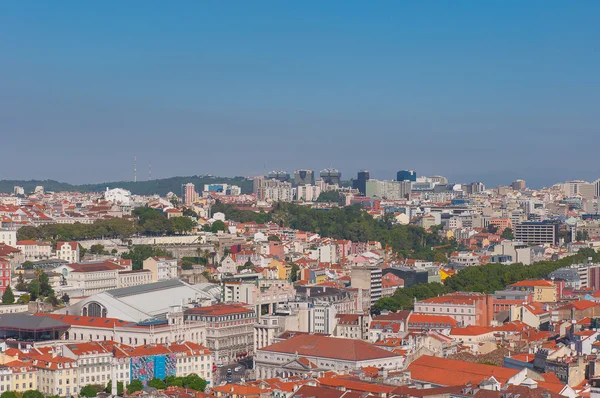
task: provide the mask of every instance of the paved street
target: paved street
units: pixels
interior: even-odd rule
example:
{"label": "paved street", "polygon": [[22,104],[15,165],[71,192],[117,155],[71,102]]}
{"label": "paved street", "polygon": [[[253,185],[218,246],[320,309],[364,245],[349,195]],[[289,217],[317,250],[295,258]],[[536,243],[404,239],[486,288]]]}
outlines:
{"label": "paved street", "polygon": [[[214,378],[214,382],[216,386],[220,385],[222,382],[227,381],[227,370],[231,369],[232,372],[231,377],[231,382],[235,383],[240,382],[242,378],[246,378],[246,373],[247,369],[244,363],[235,363],[233,364],[229,364],[217,369]],[[235,371],[235,368],[239,366],[243,368],[239,371]]]}

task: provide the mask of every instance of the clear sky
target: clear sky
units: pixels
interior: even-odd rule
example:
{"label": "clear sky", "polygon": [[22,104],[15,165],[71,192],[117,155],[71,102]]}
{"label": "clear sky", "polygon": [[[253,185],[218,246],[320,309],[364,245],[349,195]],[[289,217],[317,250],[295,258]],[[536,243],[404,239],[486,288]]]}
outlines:
{"label": "clear sky", "polygon": [[282,1],[141,1],[8,1],[0,2],[0,179],[48,178],[77,183],[132,179],[133,157],[138,156],[138,179],[147,179],[149,161],[155,178],[210,173],[217,175],[256,175],[270,169],[337,168],[348,178],[364,167],[378,178],[391,178],[398,169],[415,169],[419,175],[445,175],[455,182],[485,181],[489,186],[522,178],[536,186],[573,178],[594,179],[600,177],[597,149],[600,136],[600,1],[332,1],[310,0]]}

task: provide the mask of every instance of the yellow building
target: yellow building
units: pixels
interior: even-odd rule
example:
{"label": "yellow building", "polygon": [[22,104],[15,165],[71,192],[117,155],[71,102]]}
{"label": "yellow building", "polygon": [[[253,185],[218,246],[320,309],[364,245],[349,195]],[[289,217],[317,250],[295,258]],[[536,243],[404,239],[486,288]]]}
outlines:
{"label": "yellow building", "polygon": [[455,274],[456,273],[452,270],[447,270],[442,268],[441,270],[440,268],[440,276],[442,281],[443,281],[449,277]]}
{"label": "yellow building", "polygon": [[539,302],[544,303],[557,302],[557,288],[554,282],[545,280],[526,280],[515,283],[509,286],[510,289],[515,290],[524,291],[530,293],[532,297],[533,302]]}
{"label": "yellow building", "polygon": [[282,280],[289,280],[291,276],[292,267],[286,263],[278,260],[273,259],[268,265],[267,268],[271,269],[276,270],[277,279]]}
{"label": "yellow building", "polygon": [[20,361],[12,361],[4,365],[12,371],[11,377],[10,390],[17,392],[24,392],[28,390],[37,390],[37,384],[38,370],[29,363]]}
{"label": "yellow building", "polygon": [[32,359],[32,366],[38,369],[37,389],[45,395],[57,395],[63,397],[77,396],[79,391],[77,360],[72,359],[59,356],[54,353],[49,353]]}

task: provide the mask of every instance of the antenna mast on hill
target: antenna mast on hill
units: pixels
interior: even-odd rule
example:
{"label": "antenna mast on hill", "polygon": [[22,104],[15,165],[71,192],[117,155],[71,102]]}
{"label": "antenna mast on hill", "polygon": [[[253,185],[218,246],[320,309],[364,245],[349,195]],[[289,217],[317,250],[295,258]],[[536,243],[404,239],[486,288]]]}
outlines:
{"label": "antenna mast on hill", "polygon": [[151,162],[149,162],[149,180],[153,179],[152,178],[152,173]]}
{"label": "antenna mast on hill", "polygon": [[134,182],[137,182],[137,169],[136,167],[137,163],[137,159],[135,155],[134,157],[134,167],[133,172]]}

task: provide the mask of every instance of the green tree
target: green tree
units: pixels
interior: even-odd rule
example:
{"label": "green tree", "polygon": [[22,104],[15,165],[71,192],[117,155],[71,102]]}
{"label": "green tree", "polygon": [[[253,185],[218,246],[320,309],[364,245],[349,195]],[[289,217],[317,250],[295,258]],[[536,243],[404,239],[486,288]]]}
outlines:
{"label": "green tree", "polygon": [[105,252],[105,250],[104,245],[100,244],[95,244],[91,246],[89,251],[93,254],[104,254]]}
{"label": "green tree", "polygon": [[514,238],[514,234],[512,229],[510,228],[505,228],[502,233],[501,236],[503,239],[513,240]]}
{"label": "green tree", "polygon": [[100,385],[91,384],[89,384],[87,385],[80,389],[79,396],[90,398],[96,397],[98,393],[104,390],[104,387]]}
{"label": "green tree", "polygon": [[196,219],[198,219],[199,218],[197,213],[194,211],[188,208],[185,208],[182,213],[184,217],[190,217]]}
{"label": "green tree", "polygon": [[9,286],[7,286],[4,293],[2,297],[2,304],[12,304],[15,302],[15,298],[11,287]]}
{"label": "green tree", "polygon": [[[120,397],[123,394],[124,390],[124,386],[123,382],[117,382],[117,393]],[[112,381],[113,380],[109,381],[105,389],[104,388],[104,392],[109,393],[113,392],[112,391]]]}
{"label": "green tree", "polygon": [[340,200],[340,192],[338,191],[324,191],[326,192],[321,192],[318,198],[317,197],[317,202],[319,202],[338,203]]}
{"label": "green tree", "polygon": [[168,388],[169,387],[173,386],[176,387],[183,387],[183,378],[181,377],[172,376],[168,376],[165,378],[165,382]]}
{"label": "green tree", "polygon": [[188,217],[174,217],[169,219],[170,227],[170,231],[175,233],[179,233],[179,234],[191,232],[196,224],[195,222]]}
{"label": "green tree", "polygon": [[15,286],[16,290],[19,291],[27,291],[28,287],[28,284],[25,282],[23,274],[22,273],[18,276],[17,280],[17,284]]}
{"label": "green tree", "polygon": [[492,234],[496,234],[498,230],[498,226],[497,225],[489,224],[487,228],[488,233]]}
{"label": "green tree", "polygon": [[185,270],[193,270],[193,263],[189,261],[183,261],[182,264],[182,269]]}
{"label": "green tree", "polygon": [[33,262],[29,261],[25,261],[24,263],[23,261],[22,268],[25,270],[31,270],[35,267],[34,266]]}
{"label": "green tree", "polygon": [[18,304],[28,304],[31,300],[31,296],[28,294],[23,294],[18,298],[17,303]]}
{"label": "green tree", "polygon": [[295,282],[299,280],[300,273],[299,275],[300,267],[296,264],[292,264],[291,269],[290,277],[292,282]]}
{"label": "green tree", "polygon": [[0,396],[0,398],[18,398],[18,395],[13,391],[4,391]]}
{"label": "green tree", "polygon": [[85,248],[80,244],[79,245],[79,261],[82,261],[85,256],[87,252],[87,249]]}
{"label": "green tree", "polygon": [[34,390],[27,390],[22,394],[22,398],[44,398],[44,396],[40,391]]}
{"label": "green tree", "polygon": [[28,291],[31,300],[36,301],[39,296],[40,298],[40,284],[38,280],[34,278],[28,285]]}
{"label": "green tree", "polygon": [[135,245],[127,252],[122,254],[122,259],[131,259],[132,261],[133,269],[143,269],[143,261],[150,257],[159,256],[173,257],[172,253],[165,250],[159,248],[155,248],[149,245]]}
{"label": "green tree", "polygon": [[227,228],[225,223],[224,222],[220,220],[217,220],[213,222],[211,226],[211,232],[216,233],[219,231],[226,231]]}
{"label": "green tree", "polygon": [[275,235],[270,235],[267,239],[268,241],[272,241],[279,242],[282,240],[277,236]]}
{"label": "green tree", "polygon": [[148,382],[148,386],[154,388],[159,389],[157,390],[162,390],[166,388],[166,383],[162,380],[158,378],[154,378]]}
{"label": "green tree", "polygon": [[143,390],[144,386],[142,382],[140,380],[134,379],[127,385],[127,393],[130,394],[134,393],[135,392]]}
{"label": "green tree", "polygon": [[204,391],[207,385],[207,381],[196,374],[192,373],[183,378],[183,386],[186,388],[192,389],[198,391]]}

